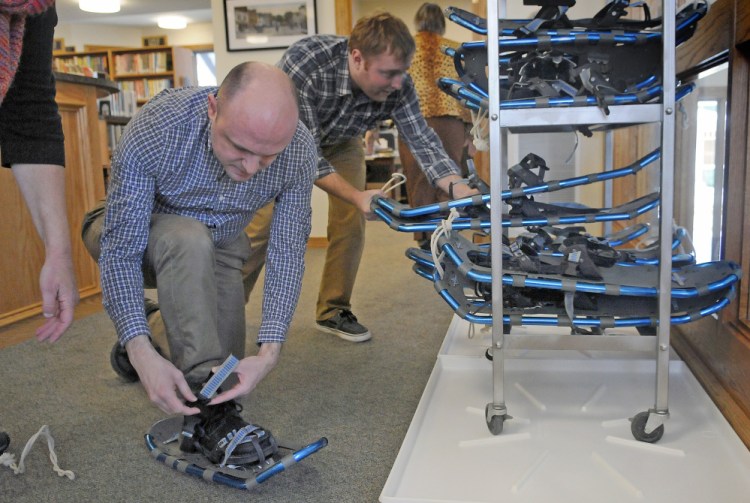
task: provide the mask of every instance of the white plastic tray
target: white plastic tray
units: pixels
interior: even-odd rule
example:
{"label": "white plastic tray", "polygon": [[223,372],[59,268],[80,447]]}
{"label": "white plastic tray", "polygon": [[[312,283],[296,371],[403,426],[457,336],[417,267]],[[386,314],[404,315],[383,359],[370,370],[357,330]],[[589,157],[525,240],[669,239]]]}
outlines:
{"label": "white plastic tray", "polygon": [[460,347],[447,337],[445,349],[453,349],[453,354],[440,354],[379,501],[387,503],[509,502],[622,502],[649,501],[678,503],[712,501],[731,502],[750,501],[750,454],[681,360],[670,362],[669,411],[663,438],[654,445],[633,440],[628,418],[653,406],[655,382],[655,361],[631,358],[592,358],[582,354],[566,359],[545,357],[536,352],[534,358],[505,359],[505,402],[513,419],[506,421],[501,435],[491,436],[485,422],[484,408],[492,398],[492,365],[473,347],[487,347],[477,339]]}

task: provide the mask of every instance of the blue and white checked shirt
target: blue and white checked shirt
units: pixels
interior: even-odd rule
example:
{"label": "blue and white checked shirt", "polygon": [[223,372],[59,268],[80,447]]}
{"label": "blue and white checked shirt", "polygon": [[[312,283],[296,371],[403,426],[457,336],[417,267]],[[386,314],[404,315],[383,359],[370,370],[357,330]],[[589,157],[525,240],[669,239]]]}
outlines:
{"label": "blue and white checked shirt", "polygon": [[[362,137],[367,130],[372,129],[381,121],[389,119],[393,120],[399,132],[399,140],[406,142],[430,182],[434,184],[435,180],[453,174],[460,175],[460,169],[447,155],[438,136],[427,124],[421,113],[418,100],[411,77],[405,75],[401,89],[393,93],[383,102],[373,101],[360,91],[352,89],[348,65],[348,38],[328,35],[318,35],[305,38],[289,47],[277,65],[293,79],[299,92],[301,118],[312,133],[320,148],[341,143],[354,137]],[[318,173],[319,178],[334,172],[334,168],[323,157],[319,147]]]}
{"label": "blue and white checked shirt", "polygon": [[317,156],[315,143],[308,129],[300,122],[292,142],[271,165],[247,181],[239,183],[230,179],[213,153],[210,143],[210,123],[208,119],[208,95],[216,92],[217,88],[183,88],[163,91],[142,108],[130,122],[113,156],[105,219],[101,243],[100,265],[104,307],[114,322],[121,344],[136,336],[150,334],[143,309],[143,279],[141,266],[148,239],[150,217],[152,213],[183,215],[201,221],[212,231],[214,242],[218,245],[230,242],[242,232],[256,211],[272,200],[276,201],[269,245],[263,303],[263,315],[257,342],[284,342],[299,296],[304,266],[304,254],[311,226],[311,190],[316,177]]}

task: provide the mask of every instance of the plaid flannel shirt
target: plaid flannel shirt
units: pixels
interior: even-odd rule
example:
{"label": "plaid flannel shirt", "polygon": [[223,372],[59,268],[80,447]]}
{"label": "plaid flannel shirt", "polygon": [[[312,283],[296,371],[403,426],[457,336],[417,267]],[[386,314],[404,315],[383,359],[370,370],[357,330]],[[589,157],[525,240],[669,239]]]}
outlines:
{"label": "plaid flannel shirt", "polygon": [[289,47],[277,65],[293,79],[299,92],[301,118],[310,130],[318,146],[318,178],[322,177],[336,170],[322,156],[320,148],[337,144],[356,137],[362,137],[367,130],[375,128],[381,120],[392,119],[399,132],[399,139],[408,145],[428,179],[434,184],[435,180],[451,174],[460,175],[460,169],[447,155],[438,136],[427,124],[420,111],[418,100],[411,77],[405,75],[401,89],[394,92],[383,102],[373,101],[362,92],[352,88],[348,65],[348,40],[344,37],[320,35],[305,38]]}

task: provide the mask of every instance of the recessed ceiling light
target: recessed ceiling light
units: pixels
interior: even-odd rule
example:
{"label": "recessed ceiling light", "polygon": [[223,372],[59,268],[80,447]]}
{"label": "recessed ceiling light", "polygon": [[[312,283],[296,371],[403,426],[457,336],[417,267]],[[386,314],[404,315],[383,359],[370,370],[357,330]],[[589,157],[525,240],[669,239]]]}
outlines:
{"label": "recessed ceiling light", "polygon": [[186,28],[187,24],[187,20],[185,18],[177,16],[165,16],[157,18],[157,23],[160,28],[167,29],[182,29]]}
{"label": "recessed ceiling light", "polygon": [[115,13],[120,11],[120,0],[79,0],[79,7],[82,11],[97,13]]}

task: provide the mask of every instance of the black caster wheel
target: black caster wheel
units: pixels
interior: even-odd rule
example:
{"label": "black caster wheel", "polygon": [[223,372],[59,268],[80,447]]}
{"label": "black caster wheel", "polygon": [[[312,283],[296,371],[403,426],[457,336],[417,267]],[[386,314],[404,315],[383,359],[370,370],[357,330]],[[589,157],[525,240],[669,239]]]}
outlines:
{"label": "black caster wheel", "polygon": [[649,415],[649,412],[640,412],[633,417],[631,421],[631,432],[636,440],[637,440],[649,443],[653,443],[657,442],[662,438],[664,431],[664,425],[662,424],[649,433],[647,434],[645,430]]}
{"label": "black caster wheel", "polygon": [[506,419],[506,415],[502,414],[490,417],[487,415],[490,408],[490,404],[487,404],[485,412],[485,417],[489,419],[487,419],[487,425],[489,430],[492,435],[498,435],[502,433],[505,419]]}

